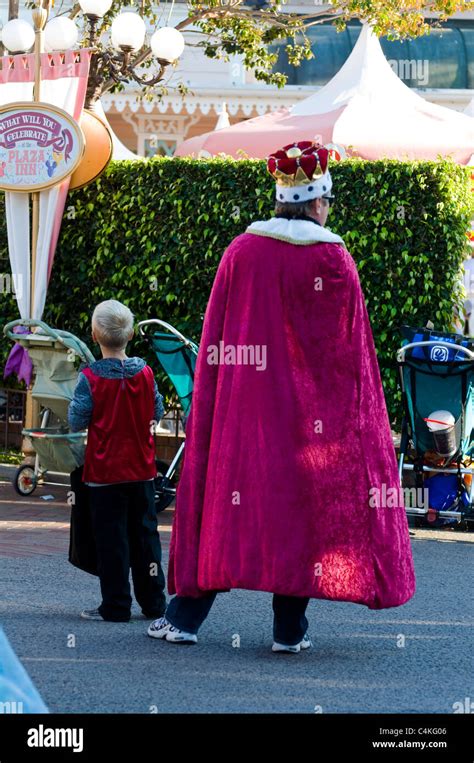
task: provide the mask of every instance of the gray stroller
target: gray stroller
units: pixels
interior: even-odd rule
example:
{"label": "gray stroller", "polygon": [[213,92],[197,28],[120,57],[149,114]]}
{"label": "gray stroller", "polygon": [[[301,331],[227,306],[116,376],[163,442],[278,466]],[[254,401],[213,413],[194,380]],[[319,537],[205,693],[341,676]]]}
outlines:
{"label": "gray stroller", "polygon": [[[79,362],[90,364],[94,362],[95,358],[85,344],[71,333],[51,328],[42,321],[30,319],[18,319],[7,324],[3,331],[4,335],[26,348],[34,366],[34,383],[31,396],[40,404],[40,415],[39,426],[29,429],[23,429],[22,434],[30,438],[36,454],[35,464],[23,463],[16,472],[13,483],[16,491],[23,496],[31,495],[39,484],[57,485],[62,483],[45,480],[48,473],[69,473],[83,464],[87,431],[74,433],[69,431],[67,416],[68,407],[73,395],[77,379]],[[12,332],[17,325],[30,329],[30,333],[20,334]]]}

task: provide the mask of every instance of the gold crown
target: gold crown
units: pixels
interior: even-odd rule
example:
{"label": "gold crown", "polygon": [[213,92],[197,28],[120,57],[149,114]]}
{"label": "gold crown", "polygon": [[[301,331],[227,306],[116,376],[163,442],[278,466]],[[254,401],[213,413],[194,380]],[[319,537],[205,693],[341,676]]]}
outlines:
{"label": "gold crown", "polygon": [[316,167],[312,178],[309,178],[300,166],[297,169],[296,173],[288,175],[277,169],[272,173],[278,185],[282,187],[290,187],[308,185],[323,175],[323,173],[319,163]]}

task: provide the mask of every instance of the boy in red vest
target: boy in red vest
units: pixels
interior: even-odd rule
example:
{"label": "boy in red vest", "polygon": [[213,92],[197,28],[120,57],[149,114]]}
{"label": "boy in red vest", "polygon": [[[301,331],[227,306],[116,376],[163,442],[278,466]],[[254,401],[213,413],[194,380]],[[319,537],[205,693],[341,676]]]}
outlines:
{"label": "boy in red vest", "polygon": [[131,568],[135,596],[145,617],[152,619],[162,615],[166,607],[165,582],[161,564],[161,547],[154,500],[155,452],[153,431],[163,414],[163,400],[157,389],[152,370],[141,358],[128,358],[125,352],[126,346],[133,336],[133,315],[127,307],[113,299],[98,304],[92,316],[92,339],[100,345],[103,358],[81,371],[69,410],[69,425],[74,432],[88,428],[83,480],[88,485],[93,528],[96,543],[102,602],[97,609],[82,611],[81,616],[87,619],[125,622],[130,619],[131,603],[129,572]]}

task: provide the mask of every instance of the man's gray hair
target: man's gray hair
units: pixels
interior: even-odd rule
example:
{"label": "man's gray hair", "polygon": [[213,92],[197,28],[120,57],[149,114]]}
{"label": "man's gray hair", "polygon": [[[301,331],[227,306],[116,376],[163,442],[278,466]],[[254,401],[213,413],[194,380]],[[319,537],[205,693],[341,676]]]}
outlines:
{"label": "man's gray hair", "polygon": [[133,333],[134,317],[129,308],[118,301],[113,299],[104,301],[97,305],[93,313],[92,320],[92,328],[96,336],[97,341],[104,346],[113,349],[120,349],[125,348],[130,338],[131,333]]}
{"label": "man's gray hair", "polygon": [[289,202],[284,202],[276,201],[275,208],[275,213],[285,215],[286,217],[293,218],[299,217],[303,215],[310,216],[313,209],[313,205],[314,199],[299,203]]}

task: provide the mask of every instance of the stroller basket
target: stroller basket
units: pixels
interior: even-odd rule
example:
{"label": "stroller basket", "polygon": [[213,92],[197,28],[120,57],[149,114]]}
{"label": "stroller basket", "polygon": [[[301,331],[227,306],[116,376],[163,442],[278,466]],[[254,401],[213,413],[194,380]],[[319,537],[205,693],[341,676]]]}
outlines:
{"label": "stroller basket", "polygon": [[61,427],[24,429],[23,434],[30,438],[40,461],[41,470],[64,473],[69,473],[84,463],[84,456],[87,433],[83,432],[72,433],[64,432]]}

